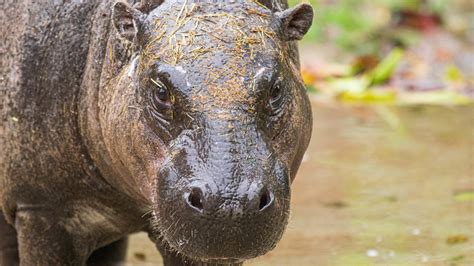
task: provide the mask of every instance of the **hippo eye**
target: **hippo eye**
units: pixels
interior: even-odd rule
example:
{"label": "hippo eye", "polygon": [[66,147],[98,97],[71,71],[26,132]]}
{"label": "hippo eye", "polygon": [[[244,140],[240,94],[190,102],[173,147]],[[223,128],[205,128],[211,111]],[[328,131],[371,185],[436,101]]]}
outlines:
{"label": "hippo eye", "polygon": [[279,80],[275,82],[275,83],[272,87],[270,95],[269,104],[272,110],[274,111],[278,111],[280,108],[283,102],[283,98],[282,88],[280,80]]}
{"label": "hippo eye", "polygon": [[155,79],[151,79],[155,87],[154,89],[153,87],[153,99],[157,105],[158,104],[160,108],[170,108],[172,103],[171,95],[170,94],[169,90],[165,84],[158,79],[154,80]]}

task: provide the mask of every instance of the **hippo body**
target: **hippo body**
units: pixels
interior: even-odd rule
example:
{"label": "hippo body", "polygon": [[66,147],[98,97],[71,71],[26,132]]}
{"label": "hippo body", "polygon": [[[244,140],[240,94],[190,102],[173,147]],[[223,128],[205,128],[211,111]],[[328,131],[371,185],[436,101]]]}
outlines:
{"label": "hippo body", "polygon": [[[288,218],[289,184],[295,175],[311,135],[311,116],[309,104],[298,73],[298,62],[295,42],[309,29],[312,12],[307,6],[287,10],[287,1],[234,1],[219,3],[215,1],[164,1],[122,2],[93,0],[87,1],[21,1],[3,1],[0,31],[6,38],[2,44],[0,107],[0,265],[107,265],[124,259],[127,234],[143,231],[147,232],[168,265],[215,264],[239,264],[243,261],[263,254],[274,247],[280,238]],[[266,95],[263,84],[286,83],[288,100],[282,100],[280,85],[269,85],[276,96],[271,96],[268,105],[265,97],[250,93],[249,84],[255,85],[251,91]],[[230,33],[217,35],[205,29],[211,24]],[[244,29],[241,23],[247,20],[263,30]],[[276,66],[283,73],[280,78],[271,73]],[[213,76],[206,74],[220,69],[228,71]],[[243,51],[237,56],[230,56],[228,51]],[[239,27],[246,36],[237,36]],[[250,65],[261,66],[251,70]]]}

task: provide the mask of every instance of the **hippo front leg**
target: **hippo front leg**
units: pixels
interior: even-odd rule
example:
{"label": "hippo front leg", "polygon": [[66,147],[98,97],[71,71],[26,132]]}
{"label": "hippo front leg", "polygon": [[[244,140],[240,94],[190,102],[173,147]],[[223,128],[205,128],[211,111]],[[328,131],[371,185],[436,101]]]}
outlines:
{"label": "hippo front leg", "polygon": [[20,265],[85,265],[88,256],[90,252],[89,247],[79,234],[74,234],[72,228],[65,227],[65,220],[62,215],[51,211],[29,207],[17,210],[15,220],[15,226],[18,236],[18,240]]}
{"label": "hippo front leg", "polygon": [[90,266],[105,266],[120,265],[125,261],[128,243],[128,238],[124,236],[124,238],[112,243],[93,252],[92,255],[88,258],[87,265]]}
{"label": "hippo front leg", "polygon": [[2,211],[0,209],[0,265],[9,265],[13,266],[19,264],[17,236],[15,228],[6,222],[5,218]]}

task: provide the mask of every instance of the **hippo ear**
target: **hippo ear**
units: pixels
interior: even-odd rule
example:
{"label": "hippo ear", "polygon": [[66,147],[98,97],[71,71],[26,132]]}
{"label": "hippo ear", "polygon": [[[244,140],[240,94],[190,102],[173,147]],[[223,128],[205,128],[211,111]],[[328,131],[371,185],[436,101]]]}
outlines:
{"label": "hippo ear", "polygon": [[138,32],[142,25],[144,20],[144,14],[138,10],[129,6],[126,2],[116,2],[113,6],[112,18],[113,24],[120,36],[129,41],[132,42],[136,39]]}
{"label": "hippo ear", "polygon": [[288,41],[301,40],[306,33],[312,25],[313,17],[313,11],[312,7],[308,4],[303,3],[296,6],[292,8],[276,13],[277,17],[281,22],[283,32],[285,40]]}
{"label": "hippo ear", "polygon": [[134,7],[141,11],[141,12],[149,14],[147,13],[149,13],[154,9],[161,5],[164,1],[165,0],[142,0],[142,1],[134,5]]}

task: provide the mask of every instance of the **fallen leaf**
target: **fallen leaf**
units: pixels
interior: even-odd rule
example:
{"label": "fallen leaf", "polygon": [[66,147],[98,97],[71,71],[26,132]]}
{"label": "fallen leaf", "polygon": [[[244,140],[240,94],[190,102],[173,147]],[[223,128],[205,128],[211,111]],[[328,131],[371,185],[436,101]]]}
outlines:
{"label": "fallen leaf", "polygon": [[369,90],[365,91],[359,92],[346,91],[341,93],[338,98],[342,101],[348,102],[363,103],[395,103],[396,99],[396,92],[389,90]]}
{"label": "fallen leaf", "polygon": [[404,53],[401,49],[395,47],[387,56],[387,57],[382,60],[368,75],[369,81],[370,79],[370,84],[375,85],[381,84],[387,81],[391,77],[399,63],[403,57]]}
{"label": "fallen leaf", "polygon": [[440,91],[417,92],[404,93],[400,95],[400,104],[422,104],[445,105],[465,105],[474,103],[474,100],[467,97],[459,93],[453,91],[447,90],[438,90]]}
{"label": "fallen leaf", "polygon": [[454,196],[455,200],[461,202],[474,201],[474,191],[472,190],[470,191],[460,191],[455,193]]}
{"label": "fallen leaf", "polygon": [[356,58],[352,64],[353,72],[353,74],[357,74],[364,73],[371,70],[375,68],[379,62],[378,58],[373,55],[363,55],[365,56],[360,56]]}
{"label": "fallen leaf", "polygon": [[451,82],[461,82],[464,80],[463,76],[461,72],[456,66],[451,64],[451,65],[446,66],[445,73],[445,77],[446,81]]}
{"label": "fallen leaf", "polygon": [[342,92],[361,93],[367,90],[369,83],[368,79],[363,76],[361,77],[339,78],[330,80],[327,85],[332,90],[336,92]]}
{"label": "fallen leaf", "polygon": [[302,78],[304,83],[307,85],[309,85],[314,84],[317,79],[316,80],[316,75],[308,69],[306,68],[302,68],[301,73]]}
{"label": "fallen leaf", "polygon": [[452,245],[464,243],[468,241],[470,239],[465,235],[451,235],[453,236],[449,236],[446,240],[446,243],[450,245]]}
{"label": "fallen leaf", "polygon": [[332,202],[325,203],[323,204],[327,207],[336,208],[344,208],[349,206],[346,202],[340,201],[336,201]]}
{"label": "fallen leaf", "polygon": [[448,259],[451,261],[454,262],[462,261],[465,257],[464,255],[456,255],[458,256],[454,256]]}
{"label": "fallen leaf", "polygon": [[146,255],[144,253],[138,252],[133,254],[135,255],[134,256],[137,260],[144,261],[146,260]]}

